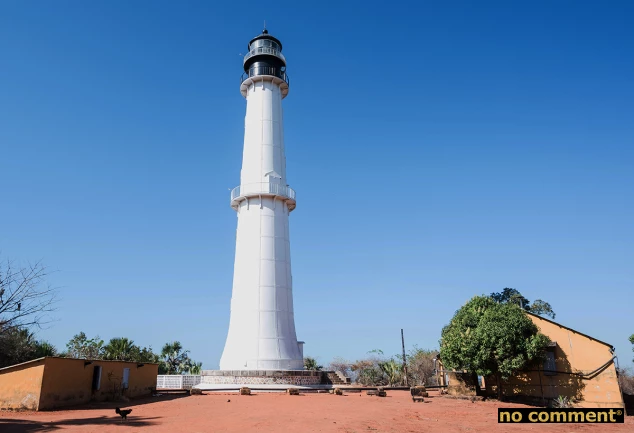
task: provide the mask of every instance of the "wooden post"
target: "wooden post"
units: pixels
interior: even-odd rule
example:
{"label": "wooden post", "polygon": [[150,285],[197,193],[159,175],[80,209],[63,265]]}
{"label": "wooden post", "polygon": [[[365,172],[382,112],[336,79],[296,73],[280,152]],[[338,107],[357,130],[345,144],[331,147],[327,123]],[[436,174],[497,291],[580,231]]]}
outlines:
{"label": "wooden post", "polygon": [[404,343],[404,336],[403,329],[401,329],[402,345],[403,368],[404,374],[404,382],[405,386],[409,386],[408,383],[408,374],[407,370],[406,357]]}

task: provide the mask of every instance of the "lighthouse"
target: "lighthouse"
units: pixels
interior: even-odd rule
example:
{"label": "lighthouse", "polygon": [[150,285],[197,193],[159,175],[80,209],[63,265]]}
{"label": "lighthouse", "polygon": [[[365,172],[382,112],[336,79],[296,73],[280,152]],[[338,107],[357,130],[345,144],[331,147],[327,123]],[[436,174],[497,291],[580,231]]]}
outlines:
{"label": "lighthouse", "polygon": [[249,42],[243,65],[244,72],[241,78],[240,91],[246,102],[244,141],[240,184],[231,191],[231,206],[237,213],[237,232],[229,330],[220,363],[220,370],[303,370],[303,342],[297,342],[294,318],[289,233],[289,215],[296,207],[295,191],[287,184],[282,101],[288,95],[289,81],[286,71],[286,61],[282,51],[282,43],[265,30]]}

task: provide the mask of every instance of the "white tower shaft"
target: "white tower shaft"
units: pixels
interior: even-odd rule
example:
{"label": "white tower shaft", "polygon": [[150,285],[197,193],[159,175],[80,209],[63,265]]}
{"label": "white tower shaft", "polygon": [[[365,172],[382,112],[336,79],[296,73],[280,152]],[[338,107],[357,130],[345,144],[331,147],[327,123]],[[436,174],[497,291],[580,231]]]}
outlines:
{"label": "white tower shaft", "polygon": [[243,158],[240,186],[232,191],[232,207],[237,211],[238,221],[229,331],[220,364],[220,370],[286,370],[303,369],[302,343],[297,342],[294,319],[289,234],[289,212],[295,208],[295,192],[287,186],[283,133],[282,100],[288,91],[288,85],[284,76],[265,75],[249,77],[241,84],[242,92],[247,101]]}

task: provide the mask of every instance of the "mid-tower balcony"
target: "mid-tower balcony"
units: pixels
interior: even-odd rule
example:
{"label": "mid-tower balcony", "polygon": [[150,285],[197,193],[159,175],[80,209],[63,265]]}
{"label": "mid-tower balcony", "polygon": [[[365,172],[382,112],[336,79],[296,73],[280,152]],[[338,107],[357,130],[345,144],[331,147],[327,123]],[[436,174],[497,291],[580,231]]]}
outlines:
{"label": "mid-tower balcony", "polygon": [[287,204],[289,212],[295,209],[296,205],[296,194],[293,189],[286,185],[264,182],[260,183],[253,183],[237,186],[231,192],[231,207],[236,210],[238,210],[240,203],[248,198],[264,196],[281,197]]}

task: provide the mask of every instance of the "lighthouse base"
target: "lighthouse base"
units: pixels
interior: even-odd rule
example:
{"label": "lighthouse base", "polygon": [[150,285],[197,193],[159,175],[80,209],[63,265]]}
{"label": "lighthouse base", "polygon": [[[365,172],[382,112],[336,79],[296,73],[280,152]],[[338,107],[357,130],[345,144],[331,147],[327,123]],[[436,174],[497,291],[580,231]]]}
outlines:
{"label": "lighthouse base", "polygon": [[238,385],[242,386],[257,385],[282,385],[311,386],[325,384],[329,381],[326,372],[316,371],[288,370],[203,370],[201,373],[201,383],[195,387],[205,389],[205,386],[228,385]]}

